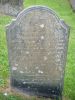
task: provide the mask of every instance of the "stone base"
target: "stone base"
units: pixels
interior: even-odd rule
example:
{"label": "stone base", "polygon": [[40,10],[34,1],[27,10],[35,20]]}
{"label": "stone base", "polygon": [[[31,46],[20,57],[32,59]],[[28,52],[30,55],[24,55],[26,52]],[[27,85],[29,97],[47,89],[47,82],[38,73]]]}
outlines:
{"label": "stone base", "polygon": [[51,86],[43,84],[35,84],[31,83],[33,84],[27,84],[29,83],[23,84],[22,82],[14,80],[11,81],[11,86],[12,88],[18,90],[16,91],[20,91],[20,93],[23,93],[31,96],[35,96],[49,98],[59,98],[61,96],[62,92],[60,88],[55,86]]}

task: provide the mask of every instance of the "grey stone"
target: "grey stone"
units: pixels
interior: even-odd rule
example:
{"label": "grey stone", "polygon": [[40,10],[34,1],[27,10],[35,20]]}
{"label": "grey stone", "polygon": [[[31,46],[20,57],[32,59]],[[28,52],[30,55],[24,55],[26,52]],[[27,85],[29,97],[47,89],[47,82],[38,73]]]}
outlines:
{"label": "grey stone", "polygon": [[7,26],[7,40],[9,55],[9,63],[11,71],[11,86],[15,88],[19,89],[25,92],[25,93],[29,93],[31,95],[36,94],[34,95],[53,97],[59,97],[62,93],[64,77],[64,72],[65,68],[67,51],[69,32],[69,27],[65,24],[63,20],[60,20],[53,10],[50,9],[46,7],[40,6],[34,6],[22,11],[18,16],[11,24]]}
{"label": "grey stone", "polygon": [[70,0],[71,6],[75,12],[75,0]]}
{"label": "grey stone", "polygon": [[8,15],[17,16],[19,14],[23,7],[23,0],[0,0],[0,13]]}

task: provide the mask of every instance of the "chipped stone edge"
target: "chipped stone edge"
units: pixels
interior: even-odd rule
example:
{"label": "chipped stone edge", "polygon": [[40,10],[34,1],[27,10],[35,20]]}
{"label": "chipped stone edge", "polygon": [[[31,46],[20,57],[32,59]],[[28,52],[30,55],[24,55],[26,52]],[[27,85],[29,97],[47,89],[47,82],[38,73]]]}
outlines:
{"label": "chipped stone edge", "polygon": [[[64,76],[61,83],[63,84],[61,84],[62,92],[64,88],[64,80],[65,74],[65,70],[67,59],[67,54],[69,41],[70,31],[70,26],[66,24],[64,20],[62,19],[60,19],[60,23],[63,29],[64,27],[65,31],[65,34],[67,34],[67,39],[66,44],[67,42],[66,47],[67,45],[66,49],[65,53],[66,51],[65,55],[66,53],[65,57],[64,70],[63,68],[64,72],[63,76]],[[63,96],[63,92],[62,93]]]}

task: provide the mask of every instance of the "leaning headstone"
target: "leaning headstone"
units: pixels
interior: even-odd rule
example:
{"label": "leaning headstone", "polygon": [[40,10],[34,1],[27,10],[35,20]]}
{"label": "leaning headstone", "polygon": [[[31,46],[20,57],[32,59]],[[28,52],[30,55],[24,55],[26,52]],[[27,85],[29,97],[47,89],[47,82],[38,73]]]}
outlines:
{"label": "leaning headstone", "polygon": [[71,6],[73,10],[74,12],[75,10],[75,0],[70,0]]}
{"label": "leaning headstone", "polygon": [[22,11],[23,5],[23,0],[0,0],[0,13],[10,15],[15,16],[19,15],[17,14],[20,13],[21,9]]}
{"label": "leaning headstone", "polygon": [[13,20],[13,22],[9,25],[7,27],[7,40],[9,55],[9,63],[11,71],[11,85],[14,89],[18,89],[24,93],[24,92],[29,94],[31,95],[35,95],[48,97],[57,98],[57,99],[62,96],[63,85],[64,77],[64,71],[66,60],[67,51],[68,39],[68,34],[69,30],[68,26],[64,23],[64,21],[59,19],[55,13],[50,9],[46,7],[38,6],[34,6],[23,11],[18,15],[17,19]]}

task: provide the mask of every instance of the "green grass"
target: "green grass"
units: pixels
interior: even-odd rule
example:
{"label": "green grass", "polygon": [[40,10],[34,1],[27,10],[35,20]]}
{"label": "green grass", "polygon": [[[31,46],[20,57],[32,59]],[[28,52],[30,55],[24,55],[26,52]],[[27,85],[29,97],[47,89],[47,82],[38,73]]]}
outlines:
{"label": "green grass", "polygon": [[[25,0],[24,5],[25,8],[36,4],[37,5],[42,5],[47,6],[53,9],[54,9],[54,10],[60,18],[65,20],[65,21],[70,27],[70,33],[69,44],[68,51],[67,62],[65,74],[64,90],[64,96],[67,96],[65,97],[70,99],[69,100],[75,100],[75,13],[73,13],[71,8],[70,7],[68,0]],[[11,21],[12,17],[0,15],[0,86],[1,88],[5,88],[7,86],[7,82],[9,75],[9,69],[8,64],[7,51],[6,40],[5,25],[6,25]],[[24,100],[19,97],[14,96],[10,95],[7,97],[3,96],[3,94],[0,94],[0,100]],[[27,99],[26,97],[26,100],[30,100],[32,99]],[[36,100],[35,98],[31,100]],[[67,100],[69,99],[65,99]]]}

